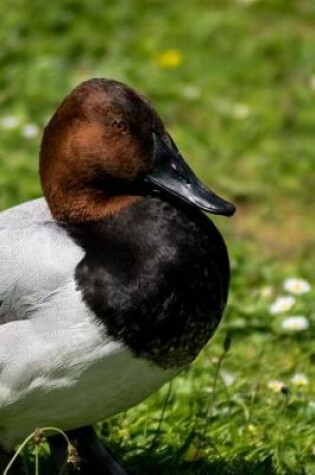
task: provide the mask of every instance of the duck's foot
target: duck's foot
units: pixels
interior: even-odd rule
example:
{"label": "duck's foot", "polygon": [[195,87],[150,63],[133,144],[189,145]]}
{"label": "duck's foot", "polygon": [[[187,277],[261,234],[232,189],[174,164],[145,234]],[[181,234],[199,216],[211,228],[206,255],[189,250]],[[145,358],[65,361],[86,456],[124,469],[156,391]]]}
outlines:
{"label": "duck's foot", "polygon": [[108,450],[103,445],[98,438],[93,428],[89,426],[66,432],[75,449],[69,454],[67,451],[67,446],[64,438],[60,435],[49,437],[49,443],[52,456],[59,472],[64,468],[63,475],[73,474],[88,475],[129,475],[119,464]]}

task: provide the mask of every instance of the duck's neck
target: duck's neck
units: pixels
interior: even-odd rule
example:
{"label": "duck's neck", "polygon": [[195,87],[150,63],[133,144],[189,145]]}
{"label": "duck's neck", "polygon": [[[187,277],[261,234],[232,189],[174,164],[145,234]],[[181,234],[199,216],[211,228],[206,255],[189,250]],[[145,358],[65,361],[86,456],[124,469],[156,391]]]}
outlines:
{"label": "duck's neck", "polygon": [[[42,148],[40,159],[40,175],[43,192],[53,217],[57,220],[74,223],[80,223],[88,221],[97,221],[117,213],[127,206],[141,199],[141,197],[132,195],[127,190],[116,195],[105,183],[104,186],[96,185],[97,177],[101,175],[101,171],[96,168],[92,170],[84,170],[80,159],[70,159],[62,148],[52,141],[51,147]],[[50,153],[52,149],[55,153]]]}
{"label": "duck's neck", "polygon": [[119,212],[124,208],[141,199],[141,197],[128,195],[112,196],[85,191],[84,193],[73,193],[62,194],[52,202],[47,200],[52,214],[56,220],[77,223],[91,221],[98,221]]}
{"label": "duck's neck", "polygon": [[104,191],[91,187],[83,186],[81,181],[76,177],[70,177],[67,180],[64,175],[62,181],[59,175],[59,180],[48,180],[42,179],[42,185],[45,197],[53,217],[57,220],[74,223],[80,223],[88,221],[97,221],[117,213],[124,208],[141,199],[141,197],[132,195],[125,194],[116,195],[108,194]]}

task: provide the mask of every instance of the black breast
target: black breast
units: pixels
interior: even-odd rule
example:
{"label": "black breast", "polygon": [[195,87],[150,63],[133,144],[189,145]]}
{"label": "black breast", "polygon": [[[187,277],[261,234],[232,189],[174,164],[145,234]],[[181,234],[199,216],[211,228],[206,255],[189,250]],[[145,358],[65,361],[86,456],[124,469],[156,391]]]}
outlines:
{"label": "black breast", "polygon": [[118,214],[97,223],[88,223],[69,229],[70,233],[85,250],[86,254],[76,269],[76,281],[85,301],[105,327],[108,334],[117,340],[123,341],[137,356],[146,357],[162,367],[181,366],[192,361],[214,332],[221,318],[226,301],[229,282],[229,265],[225,243],[212,222],[203,214],[190,209],[180,210],[157,198],[148,197],[126,208]]}

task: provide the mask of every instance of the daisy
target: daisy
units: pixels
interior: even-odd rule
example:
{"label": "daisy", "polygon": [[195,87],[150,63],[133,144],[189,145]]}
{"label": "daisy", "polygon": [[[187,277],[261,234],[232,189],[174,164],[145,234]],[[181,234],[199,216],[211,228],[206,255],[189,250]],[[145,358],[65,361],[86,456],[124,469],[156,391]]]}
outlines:
{"label": "daisy", "polygon": [[310,283],[305,280],[300,278],[290,278],[286,279],[283,285],[283,287],[286,291],[296,295],[303,294],[309,292],[311,289]]}
{"label": "daisy", "polygon": [[305,330],[309,328],[309,323],[308,319],[304,316],[299,315],[297,316],[292,316],[288,317],[283,320],[281,325],[283,329],[287,330],[296,331],[300,331]]}
{"label": "daisy", "polygon": [[292,384],[298,387],[306,386],[309,384],[309,380],[308,379],[304,374],[300,373],[296,373],[291,379]]}
{"label": "daisy", "polygon": [[295,303],[295,298],[292,296],[280,296],[270,305],[269,309],[271,314],[274,314],[283,313],[291,309],[291,308]]}

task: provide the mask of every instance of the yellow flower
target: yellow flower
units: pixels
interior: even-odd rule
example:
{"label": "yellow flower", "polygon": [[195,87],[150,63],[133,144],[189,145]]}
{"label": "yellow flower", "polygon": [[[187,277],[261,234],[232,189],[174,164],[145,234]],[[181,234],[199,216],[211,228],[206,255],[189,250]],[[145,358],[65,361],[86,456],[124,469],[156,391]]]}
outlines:
{"label": "yellow flower", "polygon": [[253,424],[249,423],[251,424],[248,424],[247,429],[250,433],[254,433],[253,434],[257,432],[257,427]]}
{"label": "yellow flower", "polygon": [[156,59],[156,63],[162,68],[169,69],[174,69],[178,67],[179,67],[183,60],[183,57],[180,51],[174,49],[170,49],[163,52],[158,55]]}

